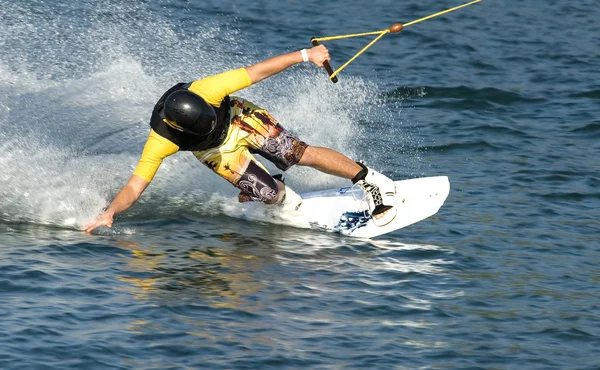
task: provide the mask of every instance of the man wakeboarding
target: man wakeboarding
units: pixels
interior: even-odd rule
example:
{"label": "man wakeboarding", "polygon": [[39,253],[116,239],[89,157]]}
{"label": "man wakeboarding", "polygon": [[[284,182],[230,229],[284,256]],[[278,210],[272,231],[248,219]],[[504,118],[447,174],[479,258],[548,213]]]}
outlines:
{"label": "man wakeboarding", "polygon": [[151,129],[140,160],[129,181],[118,193],[105,211],[93,221],[82,227],[88,233],[101,226],[112,227],[114,216],[128,209],[137,201],[154,177],[163,159],[179,151],[190,151],[200,161],[240,190],[239,201],[260,201],[265,203],[296,207],[303,200],[277,176],[273,177],[251,153],[258,153],[284,172],[293,165],[308,166],[329,174],[349,179],[364,190],[369,209],[376,223],[381,226],[389,223],[396,216],[395,199],[395,185],[391,179],[329,148],[310,146],[284,129],[267,111],[242,98],[229,95],[278,73],[300,62],[311,62],[320,67],[330,59],[329,52],[323,45],[277,56],[247,67],[229,71],[188,83],[179,83],[167,90],[154,106],[150,122]]}

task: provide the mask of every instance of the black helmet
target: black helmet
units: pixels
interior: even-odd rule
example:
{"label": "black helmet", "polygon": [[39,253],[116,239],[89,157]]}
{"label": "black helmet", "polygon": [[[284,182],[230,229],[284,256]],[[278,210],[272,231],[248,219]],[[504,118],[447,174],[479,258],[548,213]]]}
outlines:
{"label": "black helmet", "polygon": [[207,103],[199,95],[187,90],[178,90],[168,95],[164,104],[164,114],[168,124],[175,129],[197,135],[206,135],[213,131],[217,123],[217,117],[214,108]]}

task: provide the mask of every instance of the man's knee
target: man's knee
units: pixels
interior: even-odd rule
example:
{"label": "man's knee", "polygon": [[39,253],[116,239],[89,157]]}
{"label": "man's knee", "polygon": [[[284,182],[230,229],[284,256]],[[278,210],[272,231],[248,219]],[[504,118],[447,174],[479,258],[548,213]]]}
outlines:
{"label": "man's knee", "polygon": [[241,182],[239,187],[241,191],[239,198],[241,202],[252,201],[263,202],[267,204],[275,204],[281,201],[281,199],[285,193],[285,185],[279,181],[274,180],[270,186],[266,186],[259,189],[251,186],[247,186],[247,184]]}
{"label": "man's knee", "polygon": [[256,201],[264,202],[268,204],[272,204],[278,202],[283,192],[284,184],[276,180],[254,162],[250,162],[247,171],[242,176],[237,185],[245,199]]}
{"label": "man's knee", "polygon": [[304,166],[309,166],[314,165],[315,162],[314,151],[313,147],[307,145],[303,153],[298,162],[299,165]]}
{"label": "man's knee", "polygon": [[266,138],[265,143],[259,152],[263,156],[275,164],[278,169],[285,171],[291,167],[299,163],[304,155],[308,145],[296,137],[284,131],[275,138],[271,137]]}
{"label": "man's knee", "polygon": [[280,181],[273,179],[275,184],[274,187],[277,190],[273,196],[271,193],[268,199],[262,200],[267,204],[275,204],[280,202],[285,193],[285,185]]}

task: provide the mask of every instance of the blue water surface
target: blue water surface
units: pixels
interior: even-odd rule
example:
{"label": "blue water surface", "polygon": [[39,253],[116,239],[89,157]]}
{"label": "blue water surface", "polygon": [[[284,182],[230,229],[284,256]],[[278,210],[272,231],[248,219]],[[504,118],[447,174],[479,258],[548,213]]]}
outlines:
{"label": "blue water surface", "polygon": [[[382,30],[397,22],[408,22],[462,3],[455,1],[314,1],[294,2],[82,0],[62,3],[33,0],[0,0],[0,345],[0,369],[600,369],[600,85],[599,9],[597,1],[484,1],[383,37],[339,74],[340,82],[332,85],[324,71],[308,64],[298,65],[238,94],[268,109],[286,127],[311,145],[328,146],[366,163],[395,179],[449,175],[452,190],[446,203],[434,217],[372,241],[238,218],[236,191],[197,162],[188,152],[166,158],[151,186],[133,208],[117,218],[114,228],[87,235],[78,229],[99,214],[132,175],[149,132],[148,121],[153,104],[170,85],[253,64],[274,55],[310,47],[310,38]],[[287,184],[301,192],[348,185],[344,180],[301,167],[286,171]],[[373,36],[326,42],[334,67],[339,67],[372,40]]]}

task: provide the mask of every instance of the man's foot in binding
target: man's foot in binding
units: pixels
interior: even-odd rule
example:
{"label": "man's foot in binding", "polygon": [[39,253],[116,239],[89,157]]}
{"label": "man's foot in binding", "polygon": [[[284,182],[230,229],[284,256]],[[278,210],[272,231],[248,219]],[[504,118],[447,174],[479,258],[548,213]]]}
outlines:
{"label": "man's foot in binding", "polygon": [[282,174],[277,174],[272,177],[277,180],[280,192],[283,192],[281,199],[277,204],[285,210],[293,211],[297,211],[300,207],[302,203],[302,198],[292,189],[285,185],[285,181]]}
{"label": "man's foot in binding", "polygon": [[387,177],[367,167],[362,162],[356,162],[363,168],[351,181],[361,188],[365,193],[369,211],[371,212],[374,222],[377,226],[384,226],[391,222],[396,216],[397,210],[394,206],[396,201],[396,196],[395,185],[393,181]]}

